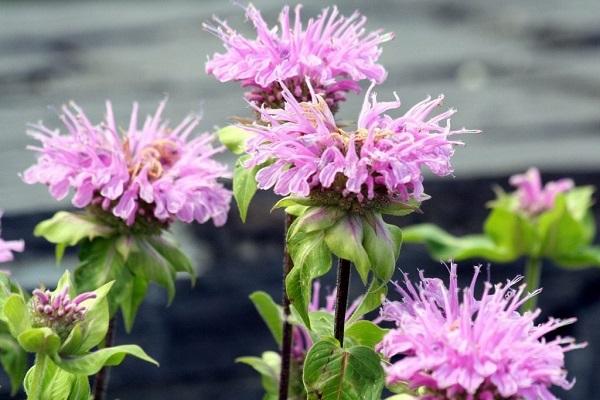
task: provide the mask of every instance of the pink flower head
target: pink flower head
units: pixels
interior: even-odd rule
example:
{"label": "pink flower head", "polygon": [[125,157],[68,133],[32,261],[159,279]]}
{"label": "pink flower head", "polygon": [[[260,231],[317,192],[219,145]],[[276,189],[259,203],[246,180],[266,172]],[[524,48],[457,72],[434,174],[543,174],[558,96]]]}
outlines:
{"label": "pink flower head", "polygon": [[33,291],[32,304],[33,318],[34,326],[51,328],[64,339],[67,337],[74,325],[78,322],[82,321],[87,310],[83,303],[87,300],[96,298],[96,294],[92,292],[85,292],[71,299],[69,295],[69,287],[65,286],[59,293],[53,293],[48,290],[37,289]]}
{"label": "pink flower head", "polygon": [[569,390],[574,383],[567,380],[564,364],[564,352],[583,347],[587,344],[575,344],[574,339],[558,337],[547,342],[543,335],[574,322],[575,318],[564,320],[553,319],[541,324],[534,323],[541,310],[519,314],[519,306],[540,292],[524,294],[525,286],[515,287],[522,277],[509,281],[505,285],[486,282],[481,298],[475,298],[475,286],[480,268],[476,267],[471,284],[459,294],[456,264],[450,266],[450,282],[447,288],[441,279],[426,278],[421,271],[419,285],[413,285],[406,274],[402,285],[396,285],[403,301],[386,301],[381,311],[382,319],[395,322],[396,327],[387,334],[379,347],[385,358],[402,357],[385,367],[388,384],[407,383],[414,388],[425,386],[427,394],[423,399],[434,400],[453,400],[457,399],[488,400],[498,399],[551,400],[557,399],[548,390],[553,384]]}
{"label": "pink flower head", "polygon": [[[3,240],[0,236],[0,263],[8,262],[13,260],[14,258],[13,252],[22,252],[24,249],[24,244],[23,240],[7,241]],[[0,210],[0,220],[4,211]],[[1,233],[1,223],[0,225],[0,235]]]}
{"label": "pink flower head", "polygon": [[568,191],[574,187],[574,182],[570,179],[562,179],[546,183],[543,187],[539,170],[536,168],[531,168],[524,174],[514,175],[510,177],[510,184],[517,188],[517,194],[519,202],[519,208],[526,213],[530,215],[536,215],[541,213],[554,207],[555,200],[558,194]]}
{"label": "pink flower head", "polygon": [[304,27],[300,13],[302,5],[295,6],[295,16],[291,21],[289,6],[283,7],[279,17],[279,27],[270,28],[262,17],[259,10],[250,3],[245,9],[247,18],[252,22],[257,32],[257,37],[253,40],[246,38],[215,17],[216,26],[204,24],[205,29],[213,33],[222,40],[227,51],[223,54],[217,53],[206,62],[206,72],[214,75],[220,82],[237,81],[251,90],[245,96],[260,107],[264,104],[271,108],[279,108],[284,100],[280,81],[284,82],[299,101],[310,101],[310,92],[304,81],[309,79],[315,91],[321,95],[332,109],[337,109],[337,104],[344,100],[348,91],[360,92],[359,80],[368,79],[382,82],[386,76],[386,71],[377,61],[382,51],[379,45],[393,38],[393,34],[379,30],[367,33],[365,28],[366,18],[357,12],[348,17],[340,16],[337,7],[325,8],[316,19],[309,19]]}
{"label": "pink flower head", "polygon": [[332,113],[322,96],[312,93],[312,101],[299,103],[284,85],[283,92],[286,103],[284,109],[259,109],[266,124],[257,123],[244,128],[256,134],[247,141],[247,151],[250,157],[245,166],[252,167],[270,161],[269,165],[261,168],[256,175],[259,189],[267,189],[273,187],[276,194],[305,197],[334,192],[361,202],[367,200],[406,201],[412,199],[420,201],[424,199],[422,167],[426,167],[435,174],[441,176],[451,174],[452,170],[450,160],[454,152],[453,146],[461,143],[450,139],[452,135],[469,132],[479,132],[464,129],[451,130],[449,117],[456,112],[452,109],[431,117],[431,112],[442,103],[443,95],[433,99],[428,98],[412,107],[404,116],[393,118],[384,112],[400,107],[400,101],[378,102],[375,94],[370,95],[374,83],[368,91],[358,119],[357,129],[348,132],[337,126]]}
{"label": "pink flower head", "polygon": [[[293,326],[293,338],[292,355],[296,361],[302,362],[304,359],[313,342],[309,332],[304,327],[298,326]],[[326,301],[324,306],[321,306],[320,297],[320,291],[321,285],[318,280],[313,282],[313,296],[309,308],[309,312],[321,311],[329,313],[333,315],[335,312],[335,303],[337,290],[330,291],[326,296]],[[358,306],[362,298],[359,297],[349,306],[346,312],[346,320],[351,316]]]}
{"label": "pink flower head", "polygon": [[50,130],[40,123],[31,126],[30,134],[41,142],[41,147],[30,147],[40,153],[37,163],[24,172],[23,179],[27,184],[42,183],[48,185],[51,195],[58,200],[65,198],[72,187],[75,193],[71,203],[78,208],[93,206],[99,207],[132,225],[139,218],[166,223],[176,219],[189,223],[195,220],[201,224],[212,218],[216,226],[226,222],[231,196],[230,191],[224,188],[218,179],[231,176],[226,166],[213,160],[211,156],[223,150],[212,146],[213,136],[206,134],[187,140],[190,134],[199,123],[199,117],[189,116],[174,128],[169,128],[167,122],[160,120],[166,101],[162,101],[153,116],[148,116],[140,129],[138,125],[138,104],[134,104],[128,128],[124,130],[116,125],[111,103],[107,101],[105,121],[97,125],[92,124],[81,109],[75,104],[63,107],[61,118],[68,132],[62,136],[58,130]]}

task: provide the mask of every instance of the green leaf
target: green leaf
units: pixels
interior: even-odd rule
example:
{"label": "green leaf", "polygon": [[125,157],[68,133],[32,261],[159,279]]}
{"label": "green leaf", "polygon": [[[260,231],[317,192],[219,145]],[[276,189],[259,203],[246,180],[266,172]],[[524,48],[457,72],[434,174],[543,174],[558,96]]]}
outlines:
{"label": "green leaf", "polygon": [[171,264],[176,272],[184,272],[190,275],[192,281],[192,285],[194,285],[196,280],[197,274],[192,262],[174,241],[168,239],[164,236],[153,236],[148,237],[148,241],[158,252],[165,260]]}
{"label": "green leaf", "polygon": [[573,218],[579,221],[583,220],[591,207],[593,203],[592,196],[595,190],[593,186],[583,186],[574,188],[563,194],[559,194],[558,198],[564,195],[569,212],[573,217]]}
{"label": "green leaf", "polygon": [[509,208],[498,206],[494,207],[484,224],[484,233],[492,241],[496,248],[500,249],[505,254],[510,255],[510,259],[505,261],[511,261],[525,254],[533,256],[537,256],[539,251],[539,242],[535,228],[529,219],[523,216]]}
{"label": "green leaf", "polygon": [[115,366],[120,364],[127,354],[158,366],[158,362],[148,355],[137,345],[123,345],[112,347],[104,348],[91,353],[77,356],[70,356],[62,357],[55,353],[52,356],[52,360],[62,369],[73,374],[90,376],[97,373],[103,366]]}
{"label": "green leaf", "polygon": [[432,224],[420,224],[403,228],[402,230],[404,242],[411,243],[424,243],[433,259],[437,261],[445,261],[450,260],[459,261],[467,259],[481,257],[496,262],[507,262],[514,261],[517,257],[512,250],[498,247],[491,239],[484,235],[468,235],[459,239],[438,227]]}
{"label": "green leaf", "polygon": [[132,240],[134,244],[129,255],[126,265],[134,275],[142,277],[148,281],[155,282],[167,289],[169,305],[172,301],[175,294],[175,286],[176,270],[169,260],[164,257],[154,246],[152,241],[153,237],[136,237]]}
{"label": "green leaf", "polygon": [[363,247],[363,223],[360,217],[356,215],[347,215],[326,231],[324,239],[330,251],[338,257],[353,262],[363,283],[366,285],[370,267],[371,267],[367,253]]}
{"label": "green leaf", "polygon": [[370,348],[363,346],[354,346],[347,349],[340,348],[337,342],[331,339],[325,339],[314,344],[307,355],[304,366],[303,378],[308,394],[308,399],[333,400],[347,400],[380,399],[383,384],[384,374],[380,362],[380,357]]}
{"label": "green leaf", "polygon": [[25,351],[35,353],[51,354],[57,352],[61,344],[61,341],[58,335],[51,329],[46,327],[40,328],[30,328],[20,333],[17,337],[18,342]]}
{"label": "green leaf", "polygon": [[345,331],[345,339],[348,339],[352,344],[365,346],[374,349],[376,345],[380,343],[387,332],[387,330],[380,327],[370,321],[364,320],[359,320],[346,326]]}
{"label": "green leaf", "polygon": [[349,324],[360,319],[364,315],[374,310],[380,306],[387,293],[387,285],[374,278],[369,285],[366,294],[362,296],[359,304],[348,320],[347,323]]}
{"label": "green leaf", "polygon": [[396,255],[398,252],[397,239],[388,228],[389,225],[384,222],[380,213],[370,213],[363,217],[363,221],[364,238],[362,243],[370,261],[371,269],[376,276],[384,282],[388,282],[394,273],[396,261]]}
{"label": "green leaf", "polygon": [[122,315],[126,332],[131,332],[137,311],[145,298],[148,290],[148,283],[144,277],[134,276],[128,280],[127,284],[124,290],[124,295],[120,303]]}
{"label": "green leaf", "polygon": [[278,200],[272,208],[271,211],[281,208],[287,208],[297,206],[309,207],[313,206],[318,205],[315,201],[309,198],[298,197],[288,196]]}
{"label": "green leaf", "polygon": [[280,306],[274,302],[271,296],[265,292],[261,291],[251,293],[250,298],[258,312],[269,329],[278,345],[281,346],[283,332],[283,314]]}
{"label": "green leaf", "polygon": [[327,273],[331,268],[332,261],[330,252],[324,241],[324,235],[323,231],[317,231],[306,234],[301,232],[291,237],[288,243],[288,250],[293,261],[293,267],[285,281],[287,294],[294,308],[297,310],[305,324],[310,328],[310,320],[308,314],[308,306],[311,296],[312,283],[314,279]]}
{"label": "green leaf", "polygon": [[248,156],[241,156],[236,162],[233,175],[233,194],[239,209],[240,217],[244,223],[246,220],[248,207],[257,190],[256,175],[261,166],[257,166],[250,168],[246,168],[243,166],[243,162],[248,159]]}
{"label": "green leaf", "polygon": [[115,281],[108,296],[109,310],[111,315],[117,311],[119,305],[123,300],[128,283],[132,279],[131,274],[126,267],[124,258],[118,249],[117,244],[123,239],[118,237],[114,237],[109,239],[98,238],[92,241],[86,241],[81,244],[79,254],[80,262],[74,272],[74,278],[76,286],[79,292],[93,291],[109,282]]}
{"label": "green leaf", "polygon": [[[78,348],[73,352],[77,354],[83,353],[100,344],[106,335],[108,328],[110,316],[108,303],[106,298],[114,282],[109,282],[94,291],[96,298],[87,300],[82,303],[87,309],[84,319],[79,325],[82,331],[81,342]],[[66,355],[71,353],[64,352]]]}
{"label": "green leaf", "polygon": [[240,357],[236,359],[236,362],[248,365],[258,372],[261,376],[262,385],[265,390],[266,394],[265,398],[273,399],[277,398],[281,365],[281,360],[279,354],[269,351],[263,353],[261,358],[257,357]]}
{"label": "green leaf", "polygon": [[391,203],[383,207],[378,208],[377,211],[382,214],[386,215],[401,216],[405,216],[410,214],[414,212],[421,212],[419,208],[420,206],[420,202],[413,200],[409,200],[408,202],[404,203],[401,202]]}
{"label": "green leaf", "polygon": [[15,339],[9,333],[0,333],[0,363],[10,380],[11,388],[11,395],[14,396],[18,391],[25,376],[27,369],[27,353],[23,350]]}
{"label": "green leaf", "polygon": [[578,268],[596,266],[596,267],[600,266],[600,247],[596,246],[591,246],[589,247],[575,249],[571,252],[562,254],[558,256],[554,257],[553,261],[562,267],[573,268]]}
{"label": "green leaf", "polygon": [[[110,237],[114,232],[113,228],[95,220],[92,216],[84,213],[76,213],[61,211],[55,214],[51,219],[43,221],[36,226],[34,230],[34,235],[38,237],[43,237],[49,242],[63,246],[73,246],[85,239],[92,240],[98,237]],[[62,251],[57,249],[57,256],[62,256]]]}
{"label": "green leaf", "polygon": [[31,327],[31,322],[29,314],[29,310],[22,295],[13,294],[4,302],[3,313],[9,329],[12,336],[16,338],[23,332],[27,330]]}
{"label": "green leaf", "polygon": [[229,125],[218,130],[217,135],[220,141],[228,150],[237,155],[242,154],[245,150],[245,146],[246,140],[250,137],[251,133],[235,125]]}

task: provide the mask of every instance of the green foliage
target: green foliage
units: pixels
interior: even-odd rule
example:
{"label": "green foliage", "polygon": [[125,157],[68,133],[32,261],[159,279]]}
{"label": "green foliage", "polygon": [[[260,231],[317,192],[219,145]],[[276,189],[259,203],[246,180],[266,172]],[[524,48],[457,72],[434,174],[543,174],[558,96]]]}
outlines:
{"label": "green foliage", "polygon": [[308,311],[308,305],[311,295],[312,283],[314,279],[326,273],[331,269],[332,255],[349,260],[354,264],[363,283],[367,285],[370,276],[369,290],[358,310],[362,315],[380,305],[382,296],[386,293],[383,288],[391,278],[395,269],[396,260],[399,255],[402,242],[402,230],[384,222],[381,214],[376,212],[353,213],[334,206],[311,206],[310,200],[288,197],[280,201],[276,206],[281,208],[304,207],[303,211],[289,228],[287,236],[288,249],[292,258],[294,266],[286,280],[286,289],[291,302],[306,326],[310,327],[311,322]]}
{"label": "green foliage", "polygon": [[546,258],[563,267],[600,266],[600,248],[592,245],[595,232],[595,224],[590,209],[593,190],[589,187],[579,187],[557,196],[554,207],[536,216],[529,216],[516,209],[516,196],[501,194],[497,200],[491,203],[491,211],[484,224],[484,234],[456,237],[431,224],[424,224],[403,228],[405,242],[425,243],[432,257],[438,260],[452,259],[458,261],[471,258],[483,258],[496,262],[511,262],[523,256],[535,259]]}
{"label": "green foliage", "polygon": [[[71,327],[66,339],[49,327],[33,325],[32,306],[28,305],[22,293],[11,293],[2,304],[1,318],[6,324],[11,335],[23,350],[36,354],[36,363],[26,374],[24,383],[28,398],[34,400],[43,399],[54,400],[58,399],[75,400],[90,398],[87,376],[94,374],[105,366],[112,366],[120,364],[126,356],[130,355],[151,363],[158,364],[139,347],[135,345],[128,345],[105,348],[93,352],[89,352],[102,343],[107,332],[109,320],[109,309],[107,297],[114,282],[110,282],[93,291],[96,296],[85,300],[80,304],[87,309],[82,320]],[[15,348],[7,360],[11,366],[11,380],[14,386],[14,376],[23,376],[27,358]],[[65,287],[73,288],[70,276],[67,270],[62,276],[53,294],[58,294]],[[15,345],[4,334],[0,334],[0,349]]]}
{"label": "green foliage", "polygon": [[60,211],[48,220],[40,222],[34,229],[34,235],[38,237],[43,237],[48,241],[57,245],[57,261],[61,260],[65,247],[70,246],[74,246],[84,239],[92,240],[98,237],[109,237],[115,233],[113,228],[96,220],[90,215],[83,213],[76,213]]}
{"label": "green foliage", "polygon": [[257,166],[250,168],[246,168],[243,164],[248,158],[247,154],[246,156],[241,156],[236,162],[234,167],[232,189],[233,187],[233,195],[236,201],[238,208],[241,220],[245,222],[249,205],[257,190],[257,184],[255,178],[256,174],[261,166]]}
{"label": "green foliage", "polygon": [[276,400],[278,396],[279,377],[281,368],[281,359],[278,353],[267,351],[262,354],[262,357],[240,357],[236,359],[236,362],[248,365],[258,372],[261,376],[261,380],[265,393],[263,400]]}
{"label": "green foliage", "polygon": [[148,234],[137,231],[128,231],[124,228],[118,229],[90,213],[80,213],[58,212],[51,219],[42,222],[36,227],[35,234],[57,245],[57,259],[61,258],[66,246],[80,245],[79,257],[80,262],[75,271],[75,281],[78,292],[90,291],[114,280],[114,286],[108,296],[109,310],[112,317],[120,308],[127,332],[131,330],[138,309],[146,295],[149,283],[153,282],[165,287],[170,303],[175,295],[175,279],[178,272],[188,273],[194,283],[196,275],[192,262],[188,258],[169,236],[167,232]]}
{"label": "green foliage", "polygon": [[384,380],[384,374],[379,356],[371,348],[359,345],[341,349],[338,342],[331,338],[326,338],[314,344],[306,358],[303,373],[303,379],[308,395],[308,399],[337,400],[347,400],[380,399]]}
{"label": "green foliage", "polygon": [[250,298],[258,312],[269,329],[278,345],[281,346],[283,331],[282,333],[283,317],[283,312],[280,306],[274,302],[270,295],[262,291],[258,291],[251,294]]}
{"label": "green foliage", "polygon": [[218,130],[217,135],[220,141],[228,150],[237,155],[242,154],[245,149],[245,144],[251,133],[235,125],[229,125]]}

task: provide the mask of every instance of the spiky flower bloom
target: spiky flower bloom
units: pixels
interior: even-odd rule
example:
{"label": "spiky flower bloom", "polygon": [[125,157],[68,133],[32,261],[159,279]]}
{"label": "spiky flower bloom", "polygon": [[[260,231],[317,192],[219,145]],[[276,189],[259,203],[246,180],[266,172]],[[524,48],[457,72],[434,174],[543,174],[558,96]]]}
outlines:
{"label": "spiky flower bloom", "polygon": [[33,327],[48,327],[55,331],[63,340],[67,338],[75,324],[83,320],[86,312],[86,308],[82,303],[87,300],[95,298],[97,294],[90,292],[83,293],[71,299],[69,293],[69,287],[65,286],[59,293],[53,293],[48,290],[42,290],[38,289],[34,290],[31,304],[33,317]]}
{"label": "spiky flower bloom", "polygon": [[543,186],[539,170],[536,168],[531,168],[524,174],[514,175],[510,177],[510,184],[517,188],[517,194],[519,202],[519,209],[528,214],[534,216],[553,208],[556,197],[559,194],[568,191],[574,187],[574,182],[570,179],[565,178],[555,181],[548,182]]}
{"label": "spiky flower bloom", "polygon": [[64,135],[57,130],[52,130],[39,123],[31,126],[30,134],[41,142],[41,147],[29,147],[41,154],[36,164],[24,172],[23,179],[27,184],[42,183],[48,185],[51,195],[59,200],[65,198],[72,187],[75,193],[71,203],[78,208],[89,207],[101,209],[132,225],[137,221],[164,224],[176,219],[186,222],[196,221],[202,223],[212,218],[216,226],[226,222],[231,196],[230,191],[224,188],[218,179],[231,176],[226,166],[212,159],[213,155],[223,150],[212,146],[213,135],[204,134],[189,140],[191,133],[199,123],[199,117],[190,115],[172,130],[160,117],[167,101],[162,101],[153,116],[147,117],[141,128],[138,125],[138,105],[134,104],[128,128],[122,131],[115,121],[111,104],[107,102],[105,120],[99,124],[93,124],[76,104],[63,107],[61,119],[67,131]]}
{"label": "spiky flower bloom", "polygon": [[481,297],[475,297],[475,287],[480,267],[476,268],[470,285],[459,294],[456,265],[452,264],[450,270],[450,280],[447,288],[441,279],[426,278],[421,271],[418,285],[413,285],[405,274],[403,285],[397,285],[402,301],[387,301],[382,308],[382,319],[395,322],[396,327],[389,332],[380,345],[381,352],[393,362],[385,368],[388,384],[406,384],[414,388],[427,388],[421,400],[484,400],[507,399],[542,400],[556,399],[549,390],[553,384],[569,390],[574,383],[567,380],[564,364],[564,352],[582,347],[586,344],[575,344],[574,339],[558,337],[547,342],[544,336],[560,327],[576,322],[574,318],[565,320],[552,319],[542,324],[533,323],[541,311],[519,313],[519,306],[540,291],[525,294],[525,285],[516,287],[523,277],[493,286],[486,281]]}
{"label": "spiky flower bloom", "polygon": [[258,187],[262,189],[274,188],[276,194],[321,198],[324,202],[339,203],[344,199],[361,203],[418,200],[424,200],[422,167],[426,167],[438,176],[449,175],[452,171],[450,160],[454,152],[454,145],[462,143],[451,139],[452,135],[468,132],[479,132],[464,129],[451,130],[449,117],[456,112],[451,109],[438,115],[430,116],[433,110],[442,103],[443,95],[433,99],[428,98],[413,107],[401,117],[395,118],[383,113],[400,107],[400,101],[378,102],[375,94],[370,95],[373,85],[368,90],[355,130],[347,131],[338,126],[329,107],[320,95],[313,93],[311,102],[299,103],[285,86],[283,92],[286,103],[284,109],[259,109],[266,124],[257,123],[244,128],[254,133],[247,142],[247,151],[250,157],[245,166],[262,166],[256,176]]}
{"label": "spiky flower bloom", "polygon": [[[297,362],[302,362],[304,359],[313,342],[309,332],[304,327],[298,326],[293,326],[293,338],[292,355]],[[335,305],[337,289],[336,289],[327,293],[326,298],[325,305],[321,307],[320,294],[321,283],[318,281],[313,282],[313,296],[308,308],[310,312],[322,311],[333,315],[335,312]],[[361,298],[359,297],[349,306],[346,312],[346,319],[349,318],[359,305]]]}
{"label": "spiky flower bloom", "polygon": [[295,8],[295,16],[291,20],[289,6],[284,6],[279,17],[279,27],[270,28],[254,5],[250,4],[246,8],[246,16],[253,24],[257,33],[256,39],[246,38],[215,17],[216,26],[204,24],[205,29],[213,33],[222,40],[227,52],[214,54],[206,63],[206,72],[214,75],[220,82],[237,81],[251,90],[245,94],[249,101],[272,108],[280,108],[284,100],[280,81],[284,82],[298,101],[310,101],[310,92],[305,82],[309,79],[315,91],[322,96],[331,109],[336,110],[339,102],[344,100],[348,91],[360,92],[359,80],[367,79],[382,82],[386,76],[386,70],[377,62],[381,52],[380,44],[392,39],[393,35],[379,30],[367,33],[365,28],[366,18],[357,12],[348,17],[341,16],[336,7],[324,9],[316,19],[309,19],[304,27],[300,16],[301,4]]}
{"label": "spiky flower bloom", "polygon": [[[14,257],[12,252],[22,252],[24,249],[24,244],[23,240],[7,241],[3,240],[0,236],[0,263],[9,262],[7,261],[12,261]],[[0,220],[4,211],[0,210]],[[0,235],[1,233],[1,223],[0,225]]]}

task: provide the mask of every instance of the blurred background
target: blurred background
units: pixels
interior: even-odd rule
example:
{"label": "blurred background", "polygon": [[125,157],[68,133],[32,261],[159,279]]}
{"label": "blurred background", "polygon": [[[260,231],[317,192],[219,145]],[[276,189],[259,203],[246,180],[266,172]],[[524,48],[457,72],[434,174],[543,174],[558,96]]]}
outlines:
{"label": "blurred background", "polygon": [[[478,232],[487,213],[483,204],[493,198],[492,184],[506,185],[508,175],[537,165],[546,180],[571,175],[578,185],[592,184],[600,188],[600,2],[596,0],[465,0],[382,0],[370,2],[341,0],[336,3],[345,15],[358,9],[369,18],[368,28],[395,32],[397,38],[385,45],[381,63],[390,71],[387,81],[377,89],[380,99],[390,98],[395,90],[407,107],[429,95],[446,94],[446,106],[459,108],[453,125],[483,130],[481,135],[463,136],[466,146],[458,149],[454,161],[456,177],[427,180],[425,189],[433,198],[423,205],[424,214],[394,221],[398,223],[433,222],[456,234]],[[33,142],[25,133],[26,123],[44,120],[48,126],[59,126],[56,114],[62,103],[74,99],[96,121],[103,117],[105,99],[112,99],[117,119],[127,124],[132,101],[140,101],[143,112],[151,112],[166,94],[169,98],[166,114],[174,123],[190,112],[202,113],[204,130],[227,124],[230,117],[250,115],[237,83],[221,84],[203,72],[207,55],[223,49],[218,39],[203,31],[201,25],[215,13],[241,32],[252,34],[240,7],[228,1],[0,1],[0,207],[7,211],[2,223],[4,239],[26,238],[27,251],[9,266],[17,280],[30,289],[41,283],[52,284],[63,269],[54,265],[52,247],[31,235],[34,225],[69,203],[57,204],[42,186],[26,186],[17,176],[35,160],[25,147]],[[162,363],[159,369],[131,359],[112,373],[109,399],[202,399],[261,398],[260,382],[250,368],[233,363],[238,355],[257,355],[276,346],[246,297],[254,290],[263,289],[280,298],[282,214],[268,212],[275,198],[268,193],[260,193],[252,204],[247,225],[242,225],[234,208],[227,226],[218,230],[211,225],[175,226],[175,232],[197,264],[201,278],[195,288],[180,280],[175,303],[166,309],[164,291],[155,288],[143,306],[131,338],[120,332],[118,343],[137,342]],[[545,289],[538,302],[547,316],[580,318],[577,324],[561,332],[589,342],[589,348],[568,355],[567,366],[578,382],[570,393],[558,393],[562,399],[593,399],[600,393],[600,269],[566,271],[545,264],[541,283]],[[444,276],[445,270],[420,247],[406,245],[397,266],[409,272],[422,267],[431,275]],[[492,280],[502,280],[522,272],[522,263],[492,266]],[[340,119],[355,120],[363,97],[352,95],[339,112]],[[282,1],[254,1],[269,23],[275,23]],[[304,1],[304,17],[316,15],[324,4],[319,0]],[[76,265],[73,252],[63,261],[66,268]],[[463,263],[464,275],[470,275],[472,263]],[[0,398],[8,398],[4,380]]]}

